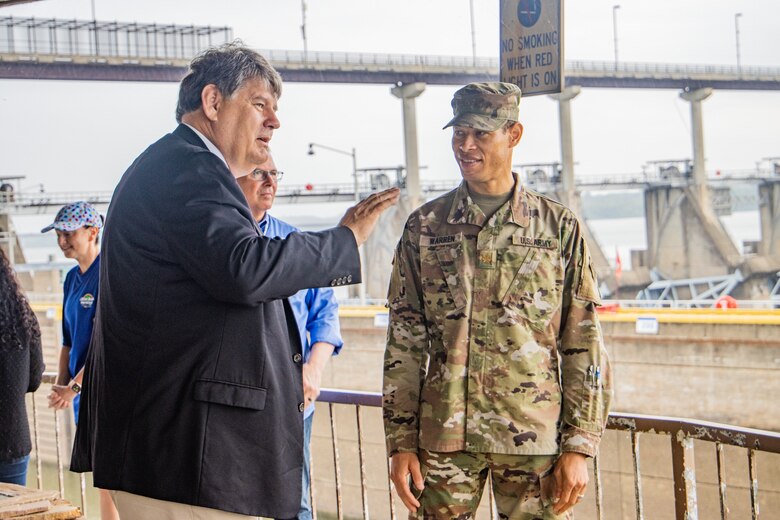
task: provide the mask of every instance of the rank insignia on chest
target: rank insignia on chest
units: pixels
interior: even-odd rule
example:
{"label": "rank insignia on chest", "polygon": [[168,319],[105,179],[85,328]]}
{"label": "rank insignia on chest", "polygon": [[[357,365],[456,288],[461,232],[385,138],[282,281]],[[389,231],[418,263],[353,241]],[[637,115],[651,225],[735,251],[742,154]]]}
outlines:
{"label": "rank insignia on chest", "polygon": [[491,269],[495,268],[496,262],[496,250],[480,250],[478,253],[478,267],[481,269]]}

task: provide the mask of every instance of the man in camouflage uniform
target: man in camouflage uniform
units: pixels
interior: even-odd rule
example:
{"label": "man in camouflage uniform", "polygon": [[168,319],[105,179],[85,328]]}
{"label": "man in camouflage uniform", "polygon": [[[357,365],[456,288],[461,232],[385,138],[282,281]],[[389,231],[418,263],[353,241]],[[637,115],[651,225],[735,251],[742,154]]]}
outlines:
{"label": "man in camouflage uniform", "polygon": [[393,483],[413,518],[468,519],[474,515],[489,471],[500,518],[531,520],[570,518],[570,508],[583,497],[588,480],[586,458],[595,456],[608,413],[611,390],[608,361],[596,312],[600,297],[580,223],[568,208],[523,186],[511,169],[513,148],[519,143],[523,129],[518,120],[520,88],[506,83],[469,84],[457,92],[452,102],[454,117],[445,127],[453,127],[452,147],[464,181],[457,189],[424,205],[410,215],[395,254],[388,298],[390,315],[384,371],[384,416]]}

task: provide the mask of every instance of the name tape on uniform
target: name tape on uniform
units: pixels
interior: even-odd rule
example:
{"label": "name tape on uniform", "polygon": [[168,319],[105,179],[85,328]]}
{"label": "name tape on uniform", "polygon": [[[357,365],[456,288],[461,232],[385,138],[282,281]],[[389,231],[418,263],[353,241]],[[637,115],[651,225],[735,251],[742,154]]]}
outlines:
{"label": "name tape on uniform", "polygon": [[424,246],[431,247],[429,246],[448,245],[458,243],[463,240],[463,233],[458,233],[453,235],[431,236],[420,236],[420,246]]}

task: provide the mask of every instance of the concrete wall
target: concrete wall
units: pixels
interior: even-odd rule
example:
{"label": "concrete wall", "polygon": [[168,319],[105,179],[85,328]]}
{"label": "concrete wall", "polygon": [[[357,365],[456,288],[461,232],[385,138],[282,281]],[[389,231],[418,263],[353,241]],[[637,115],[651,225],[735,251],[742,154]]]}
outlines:
{"label": "concrete wall", "polygon": [[768,430],[780,431],[780,414],[767,412],[778,409],[775,396],[780,393],[780,326],[719,324],[659,323],[659,335],[643,335],[635,333],[635,323],[603,321],[602,325],[615,372],[616,388],[613,409],[625,412],[693,418]]}

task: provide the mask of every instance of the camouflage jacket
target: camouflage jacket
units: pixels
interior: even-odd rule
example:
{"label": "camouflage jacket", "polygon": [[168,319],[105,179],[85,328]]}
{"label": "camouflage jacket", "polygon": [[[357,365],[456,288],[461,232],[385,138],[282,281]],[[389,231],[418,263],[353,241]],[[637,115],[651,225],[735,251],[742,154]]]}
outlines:
{"label": "camouflage jacket", "polygon": [[389,454],[419,449],[514,454],[553,454],[566,450],[594,456],[606,422],[611,395],[610,368],[596,311],[600,298],[588,251],[577,217],[564,206],[540,194],[523,188],[518,180],[513,196],[489,220],[469,197],[465,185],[422,206],[409,217],[395,254],[388,298],[390,316],[384,365],[384,418]]}

